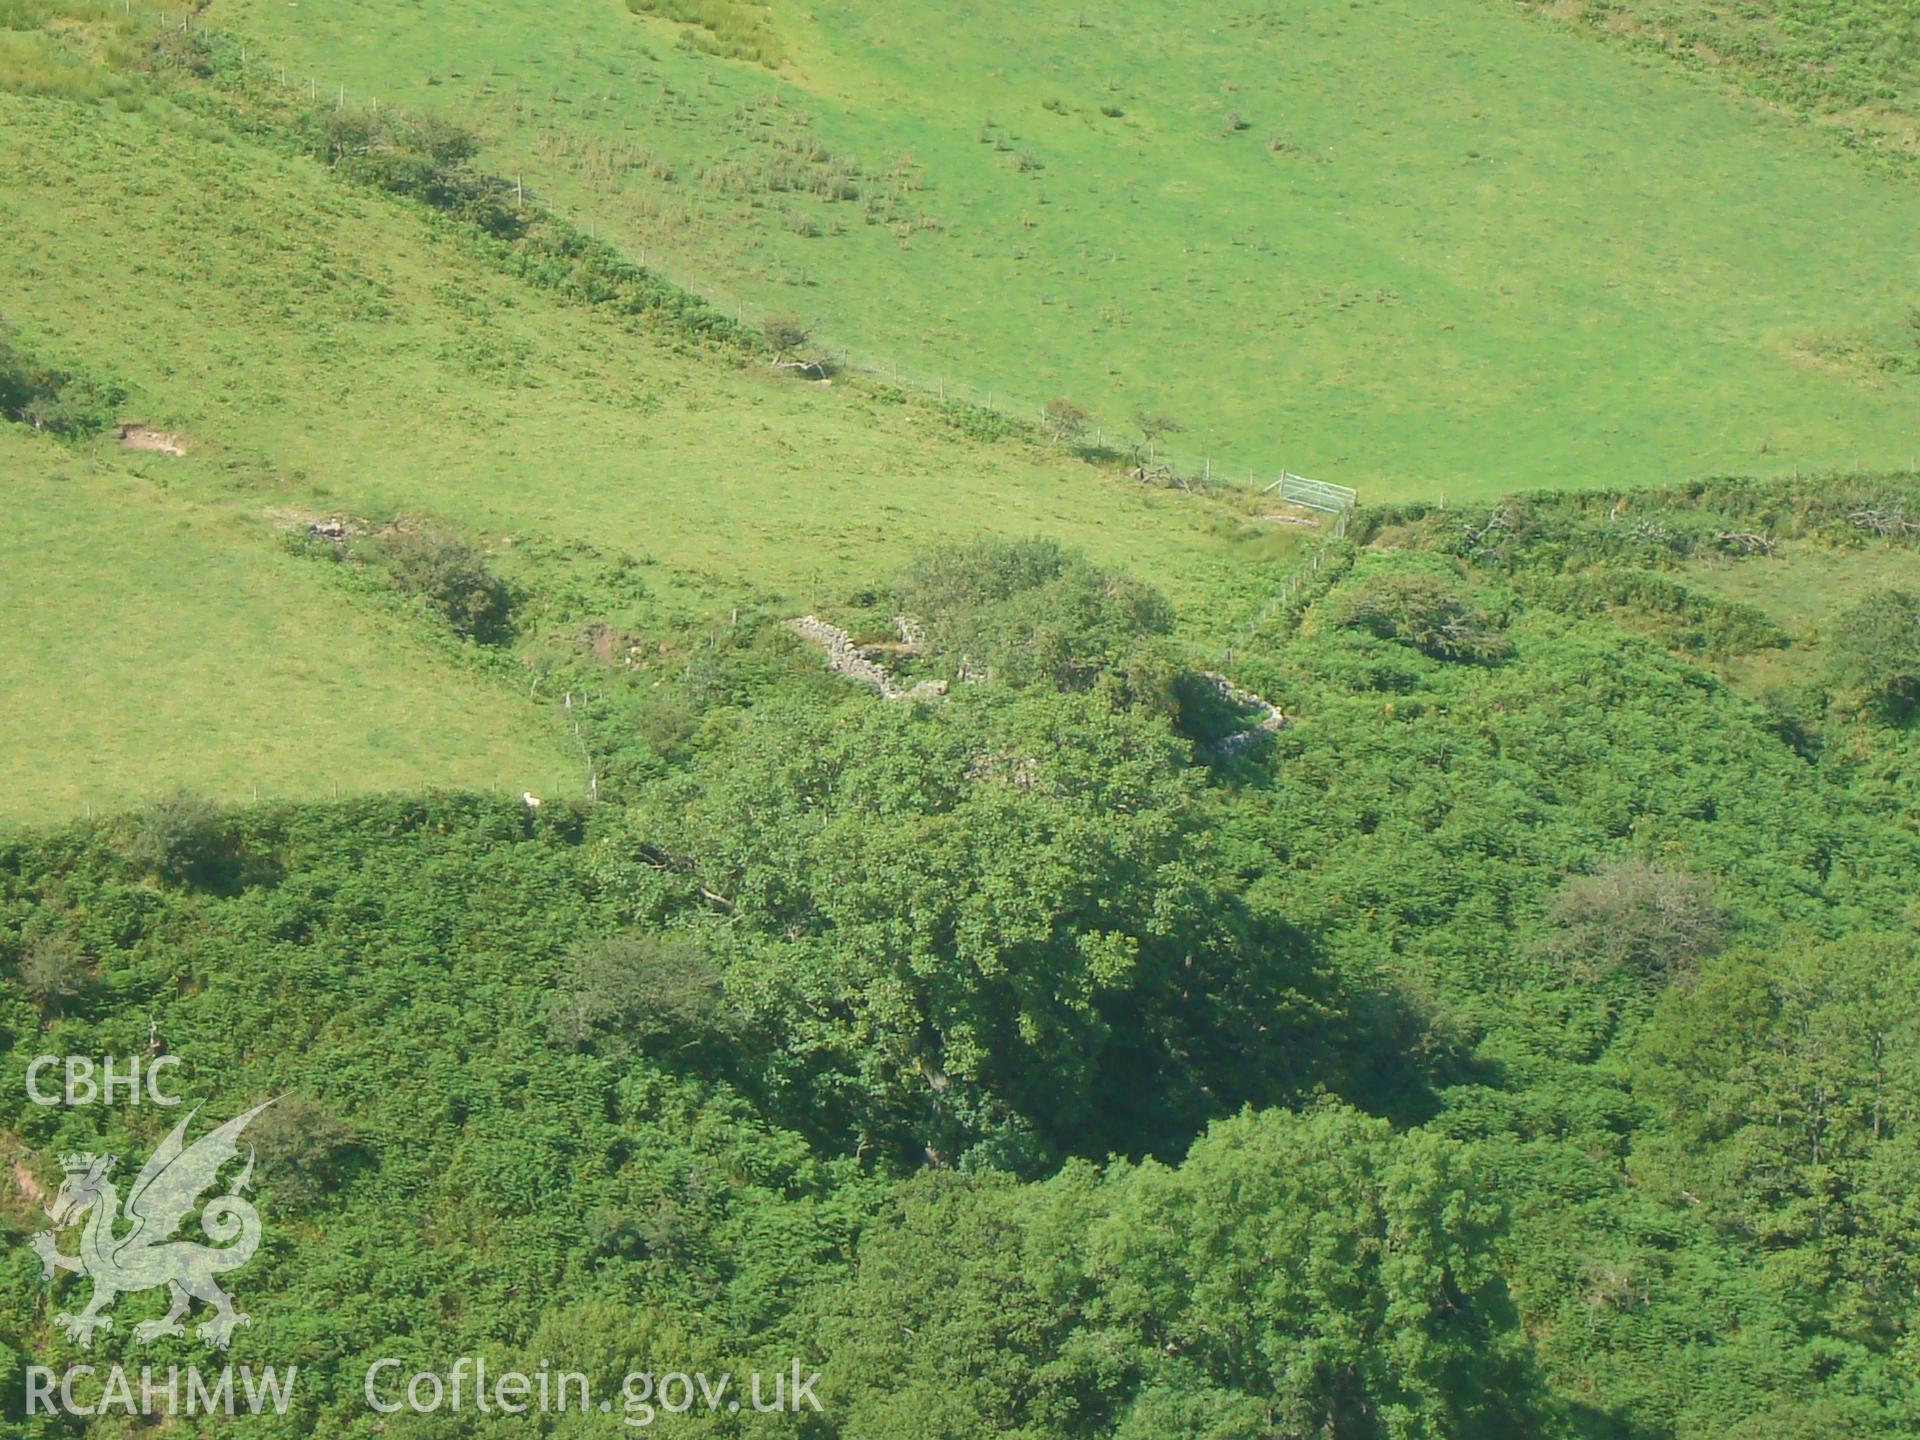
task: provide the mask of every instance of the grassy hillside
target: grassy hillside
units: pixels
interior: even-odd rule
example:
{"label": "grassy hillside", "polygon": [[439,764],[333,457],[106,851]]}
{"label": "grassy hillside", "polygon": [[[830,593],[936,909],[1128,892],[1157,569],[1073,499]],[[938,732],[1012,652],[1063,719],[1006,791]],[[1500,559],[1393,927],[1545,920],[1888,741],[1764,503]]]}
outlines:
{"label": "grassy hillside", "polygon": [[1490,495],[1519,485],[1642,482],[1692,473],[1906,463],[1916,394],[1909,194],[1892,178],[1837,159],[1832,138],[1697,79],[1477,0],[1311,4],[1272,14],[1229,4],[898,9],[854,1],[731,7],[778,40],[779,67],[712,57],[713,35],[605,0],[559,0],[534,12],[441,1],[400,8],[353,0],[323,7],[215,0],[208,19],[252,38],[293,83],[469,116],[494,135],[505,167],[602,232],[749,307],[802,312],[860,361],[1030,408],[1065,394],[1118,428],[1139,407],[1182,420],[1178,445],[1235,473],[1282,466],[1356,484],[1373,497]]}
{"label": "grassy hillside", "polygon": [[[314,162],[282,153],[158,100],[131,116],[53,101],[0,96],[0,118],[16,161],[4,207],[22,287],[8,317],[38,348],[116,378],[143,419],[190,437],[177,482],[203,492],[249,490],[266,502],[298,497],[350,510],[425,509],[486,537],[532,534],[608,544],[658,562],[680,584],[791,590],[867,577],[891,555],[938,536],[999,528],[1073,535],[1094,552],[1165,570],[1204,533],[1204,517],[1180,497],[1148,494],[1027,446],[982,447],[877,392],[811,385],[586,312],[498,274],[404,208],[345,187]],[[136,303],[141,323],[94,327],[86,318]]]}
{"label": "grassy hillside", "polygon": [[[185,453],[124,456],[112,439],[7,442],[23,477],[7,545],[61,596],[6,639],[30,703],[6,708],[4,814],[26,818],[129,800],[179,782],[225,795],[318,793],[420,782],[560,791],[579,783],[563,728],[526,698],[525,678],[422,659],[433,637],[279,552],[281,527],[316,517],[425,516],[480,544],[509,579],[541,595],[579,552],[631,557],[663,625],[701,622],[754,602],[788,615],[836,601],[931,543],[982,533],[1057,535],[1108,561],[1152,573],[1191,606],[1191,633],[1202,640],[1256,609],[1299,545],[1294,532],[1179,493],[1144,488],[1027,439],[976,438],[956,415],[881,385],[812,382],[508,274],[468,227],[350,184],[295,148],[291,114],[246,109],[193,75],[103,64],[99,25],[56,41],[26,33],[43,65],[0,96],[10,181],[0,200],[7,333],[40,361],[102,378],[126,393],[114,414],[176,434]],[[156,697],[134,678],[168,654],[202,654],[210,670]],[[85,715],[86,732],[50,722],[63,711]],[[76,636],[76,609],[103,635]]]}
{"label": "grassy hillside", "polygon": [[[709,1399],[686,1434],[827,1440],[1799,1440],[1920,1434],[1920,722],[1920,475],[1912,468],[1911,197],[1820,130],[1675,67],[1481,0],[909,9],[739,0],[227,4],[197,33],[117,0],[0,0],[0,474],[0,1257],[0,1434],[459,1438],[492,1431],[484,1406],[376,1414],[369,1366],[579,1372],[597,1400],[525,1428],[583,1438],[676,1418],[667,1374],[819,1373],[818,1408],[775,1419]],[[37,1104],[27,1068],[38,1055],[169,1058],[201,1126],[260,1106],[220,1214],[261,1216],[260,1251],[186,1260],[200,1334],[170,1329],[146,1263],[185,1164],[99,1223],[178,1114],[135,1104]],[[1109,417],[1143,405],[1187,423],[1161,443],[1239,445],[1372,488],[1337,528],[1240,490],[1126,464]],[[847,370],[780,368],[812,320],[849,347],[1093,406],[1090,438]],[[300,1377],[284,1414],[137,1418],[102,1382],[219,1358]],[[791,326],[698,302],[594,233],[802,314]],[[63,1371],[90,1417],[28,1412],[37,1365]],[[1646,483],[1701,466],[1787,468],[1800,475]],[[487,119],[502,147],[483,155],[434,109]],[[582,221],[523,203],[516,164]],[[228,1267],[245,1326],[199,1282]]]}
{"label": "grassy hillside", "polygon": [[350,607],[314,568],[275,548],[235,517],[168,491],[160,459],[126,465],[75,454],[0,424],[0,471],[7,480],[8,522],[0,538],[0,670],[8,679],[0,757],[0,821],[58,822],[92,810],[124,810],[176,785],[191,784],[226,803],[407,787],[428,776],[448,785],[565,795],[582,788],[582,770],[560,727],[487,677],[431,648],[401,618]]}
{"label": "grassy hillside", "polygon": [[1557,20],[1695,69],[1725,75],[1754,96],[1837,127],[1846,143],[1869,158],[1909,172],[1920,155],[1920,12],[1900,0],[1755,0],[1733,5],[1699,0],[1524,0]]}

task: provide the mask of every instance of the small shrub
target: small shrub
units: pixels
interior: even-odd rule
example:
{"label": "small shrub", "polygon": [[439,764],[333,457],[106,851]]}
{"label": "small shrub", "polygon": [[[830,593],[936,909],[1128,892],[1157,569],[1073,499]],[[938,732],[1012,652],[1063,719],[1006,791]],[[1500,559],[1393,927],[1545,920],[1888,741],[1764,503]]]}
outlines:
{"label": "small shrub", "polygon": [[1695,973],[1700,962],[1721,949],[1732,931],[1731,917],[1714,902],[1708,881],[1688,873],[1667,870],[1638,859],[1604,863],[1591,875],[1570,879],[1553,898],[1545,917],[1553,932],[1544,943],[1545,952],[1583,978],[1594,979],[1626,972],[1651,980],[1685,979]]}
{"label": "small shrub", "polygon": [[200,34],[170,26],[162,29],[147,57],[146,68],[158,72],[170,70],[182,72],[204,79],[213,73],[213,65],[206,46]]}
{"label": "small shrub", "polygon": [[1171,714],[1179,708],[1175,687],[1181,670],[1167,642],[1175,621],[1172,607],[1158,591],[1129,577],[1108,573],[1051,540],[981,541],[923,555],[898,582],[901,608],[921,621],[926,645],[963,677],[988,677],[1014,688],[1040,687],[1102,694],[1116,706],[1143,704]]}
{"label": "small shrub", "polygon": [[321,1202],[340,1181],[352,1156],[365,1148],[358,1131],[318,1103],[296,1094],[280,1098],[252,1123],[247,1134],[257,1154],[257,1172],[262,1186],[284,1205],[303,1210]]}
{"label": "small shrub", "polygon": [[810,329],[796,316],[784,313],[769,314],[761,323],[761,335],[767,347],[777,359],[789,357],[807,345],[811,338]]}
{"label": "small shrub", "polygon": [[1049,438],[1049,449],[1063,442],[1071,443],[1083,436],[1091,426],[1091,417],[1086,410],[1063,397],[1057,397],[1047,402],[1043,410],[1043,423]]}
{"label": "small shrub", "polygon": [[420,601],[458,634],[482,643],[497,643],[509,637],[512,602],[508,586],[491,572],[481,551],[455,536],[430,526],[404,528],[380,541],[379,553],[389,567],[393,583],[403,594]]}
{"label": "small shrub", "polygon": [[958,613],[1007,599],[1058,578],[1072,561],[1069,551],[1053,540],[1036,538],[1018,541],[982,541],[930,552],[921,557],[901,581],[902,602],[923,618]]}
{"label": "small shrub", "polygon": [[1510,647],[1491,618],[1440,575],[1423,572],[1385,574],[1369,579],[1348,592],[1332,608],[1333,625],[1362,629],[1381,638],[1410,646],[1435,659],[1489,663],[1506,657]]}
{"label": "small shrub", "polygon": [[44,1015],[65,1013],[90,990],[94,978],[93,967],[77,941],[64,931],[32,935],[25,943],[19,967],[19,982],[28,997]]}
{"label": "small shrub", "polygon": [[1168,434],[1183,432],[1184,427],[1176,418],[1162,413],[1140,409],[1133,412],[1132,419],[1141,436],[1140,448],[1145,449],[1147,460],[1152,461],[1155,445]]}
{"label": "small shrub", "polygon": [[206,880],[228,855],[225,820],[217,806],[187,790],[178,790],[155,800],[132,817],[131,829],[124,846],[124,855],[134,865],[162,879],[178,883]]}
{"label": "small shrub", "polygon": [[723,993],[720,969],[696,942],[685,936],[632,933],[577,944],[568,954],[563,972],[548,1001],[548,1033],[554,1044],[575,1048],[592,1048],[615,1053],[676,1036],[693,1040],[727,1034],[732,1028]]}

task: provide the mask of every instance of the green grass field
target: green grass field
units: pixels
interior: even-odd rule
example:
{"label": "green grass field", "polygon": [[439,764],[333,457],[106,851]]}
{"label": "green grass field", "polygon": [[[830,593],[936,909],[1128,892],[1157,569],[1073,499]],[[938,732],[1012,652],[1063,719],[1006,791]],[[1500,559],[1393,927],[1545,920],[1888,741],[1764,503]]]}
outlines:
{"label": "green grass field", "polygon": [[8,521],[0,539],[0,673],[7,677],[0,746],[0,819],[54,823],[91,809],[120,811],[187,782],[228,803],[440,784],[553,795],[579,792],[582,772],[557,722],[424,645],[400,620],[347,607],[314,567],[264,542],[256,528],[164,489],[160,456],[121,465],[79,456],[11,426],[0,426],[0,472],[7,481]]}
{"label": "green grass field", "polygon": [[1224,3],[892,8],[857,0],[770,5],[763,16],[787,58],[781,69],[707,56],[678,23],[633,15],[614,0],[558,0],[533,12],[440,1],[400,8],[351,0],[323,7],[215,0],[209,21],[256,38],[266,59],[349,99],[439,108],[478,122],[496,139],[490,161],[623,245],[748,307],[800,312],[861,363],[1028,407],[1062,393],[1116,426],[1142,406],[1183,420],[1182,449],[1233,473],[1284,466],[1392,498],[1908,461],[1920,388],[1907,318],[1915,300],[1911,190],[1845,155],[1833,136],[1657,57],[1639,56],[1486,0],[1309,4],[1271,15]]}
{"label": "green grass field", "polygon": [[0,92],[10,182],[0,196],[0,266],[9,332],[42,360],[116,381],[129,393],[120,415],[180,434],[187,454],[125,456],[110,436],[70,449],[5,426],[13,494],[6,574],[22,616],[4,639],[14,691],[0,735],[1,816],[54,819],[185,783],[231,799],[436,784],[568,792],[581,783],[570,739],[518,684],[446,664],[409,622],[323,580],[324,570],[281,552],[274,523],[288,515],[429,514],[489,548],[504,573],[532,581],[524,541],[634,555],[661,604],[696,619],[754,599],[793,612],[831,603],[945,541],[979,533],[1049,534],[1162,583],[1202,643],[1245,619],[1298,549],[1299,534],[1175,492],[1146,489],[1028,442],[968,440],[927,408],[863,385],[823,386],[778,375],[595,314],[489,269],[404,206],[333,179],[322,167],[154,96],[138,109]]}
{"label": "green grass field", "polygon": [[1557,20],[1696,70],[1724,75],[1754,97],[1836,127],[1850,143],[1904,169],[1920,159],[1920,15],[1911,4],[1856,0],[1753,0],[1730,6],[1716,0],[1520,0]]}
{"label": "green grass field", "polygon": [[[424,510],[494,543],[513,537],[584,540],[655,562],[665,588],[733,603],[747,589],[797,597],[887,575],[919,547],[974,532],[1052,533],[1112,562],[1158,574],[1187,600],[1214,594],[1249,547],[1215,536],[1218,516],[1180,495],[1142,489],[1024,443],[983,446],[867,389],[824,387],[702,354],[671,338],[649,338],[499,275],[428,232],[416,215],[332,180],[318,164],[261,149],[157,103],[133,116],[0,95],[0,119],[17,159],[4,214],[26,280],[8,317],[36,348],[126,384],[137,417],[189,436],[178,482],[196,491],[358,511]],[[139,324],[88,325],[89,315],[137,311]]]}
{"label": "green grass field", "polygon": [[[1522,483],[1657,480],[1712,465],[1763,471],[1822,458],[1873,461],[1912,443],[1915,376],[1876,359],[1902,352],[1909,245],[1898,194],[1816,133],[1689,78],[1533,22],[1465,5],[1438,19],[1386,5],[1308,11],[1272,31],[1171,21],[1143,6],[1057,19],[927,17],[924,32],[979,93],[945,85],[871,9],[770,10],[786,68],[712,59],[669,24],[571,0],[534,18],[434,4],[399,15],[351,3],[307,10],[216,1],[205,18],[246,39],[257,78],[350,75],[349,104],[383,98],[480,117],[498,140],[488,157],[648,259],[804,316],[884,370],[1007,386],[1000,406],[1067,392],[1109,420],[1143,404],[1185,419],[1184,450],[1359,482],[1367,494],[1470,494]],[[507,278],[410,208],[340,181],[274,133],[233,126],[218,104],[88,63],[96,43],[7,30],[0,117],[10,165],[0,210],[8,330],[38,357],[124,386],[124,415],[182,434],[186,456],[125,458],[105,439],[66,453],[35,443],[14,542],[58,574],[63,604],[19,630],[5,743],[11,814],[45,814],[184,781],[233,795],[439,782],[564,790],[573,771],[565,736],[511,684],[449,666],[409,627],[277,550],[274,514],[426,514],[481,542],[510,576],[541,583],[527,555],[582,545],[637,557],[660,604],[696,620],[754,600],[791,612],[839,603],[924,549],[976,534],[1047,534],[1158,583],[1179,605],[1186,639],[1208,654],[1263,610],[1306,537],[1237,505],[1142,487],[1022,440],[982,444],[918,399],[856,376],[827,386],[772,373]],[[192,575],[220,573],[243,605],[145,596],[130,623],[121,563],[152,525],[114,500],[121,475],[175,519],[140,584],[191,590]],[[139,683],[159,625],[177,626],[213,667],[162,702]],[[128,648],[69,648],[66,610],[87,613]],[[844,178],[861,196],[832,202],[784,188],[796,174]],[[63,733],[49,718],[84,679],[92,734]],[[1678,153],[1704,134],[1724,161],[1704,177]],[[1378,54],[1407,71],[1398,89],[1356,79]],[[37,483],[49,465],[87,477],[88,491]],[[880,113],[914,94],[911,132]]]}

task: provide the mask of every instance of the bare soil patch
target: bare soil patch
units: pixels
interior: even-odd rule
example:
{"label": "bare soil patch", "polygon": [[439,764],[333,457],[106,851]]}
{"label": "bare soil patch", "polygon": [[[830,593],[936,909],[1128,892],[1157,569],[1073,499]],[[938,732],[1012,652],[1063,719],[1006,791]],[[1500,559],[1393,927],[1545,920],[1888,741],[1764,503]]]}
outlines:
{"label": "bare soil patch", "polygon": [[183,457],[187,452],[182,439],[178,434],[158,430],[142,424],[123,423],[119,427],[119,437],[122,448],[130,450],[163,453]]}

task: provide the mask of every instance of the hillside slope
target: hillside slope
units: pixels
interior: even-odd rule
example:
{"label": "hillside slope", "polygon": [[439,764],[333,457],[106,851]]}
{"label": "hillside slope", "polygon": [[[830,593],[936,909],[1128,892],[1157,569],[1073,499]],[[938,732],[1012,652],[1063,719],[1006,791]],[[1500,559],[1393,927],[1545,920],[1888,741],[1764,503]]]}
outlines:
{"label": "hillside slope", "polygon": [[1231,473],[1288,468],[1357,485],[1374,498],[1485,495],[1532,484],[1649,483],[1684,475],[1906,463],[1916,398],[1910,191],[1844,156],[1832,138],[1657,59],[1642,59],[1482,0],[1309,4],[1271,13],[1233,3],[921,7],[911,15],[866,1],[707,5],[699,13],[747,16],[774,47],[779,67],[711,56],[712,34],[603,0],[560,0],[531,12],[440,0],[400,8],[354,0],[319,6],[215,0],[208,19],[250,38],[296,84],[463,116],[494,135],[503,164],[564,210],[734,302],[802,313],[864,364],[1033,408],[1063,394],[1119,429],[1138,408],[1184,423],[1177,445]]}
{"label": "hillside slope", "polygon": [[219,510],[171,493],[133,468],[79,455],[0,423],[0,472],[7,480],[8,518],[0,543],[0,673],[6,677],[0,749],[0,820],[58,823],[89,810],[124,810],[183,784],[225,803],[406,787],[423,779],[479,789],[566,795],[582,788],[581,768],[558,723],[422,640],[402,618],[353,607],[315,571]]}
{"label": "hillside slope", "polygon": [[[305,794],[422,782],[564,791],[580,784],[561,717],[541,712],[499,656],[430,664],[423,695],[407,680],[436,639],[280,552],[283,533],[321,517],[426,517],[479,544],[514,582],[540,594],[576,553],[628,557],[665,615],[693,625],[755,601],[797,614],[889,573],[913,551],[962,535],[1051,533],[1115,564],[1152,572],[1192,605],[1198,634],[1258,602],[1295,540],[1177,492],[1147,489],[1027,439],[976,438],[957,417],[879,385],[811,383],[648,319],[607,313],[561,290],[509,274],[472,228],[346,181],[300,150],[289,116],[249,110],[190,72],[140,70],[150,34],[132,20],[134,69],[96,64],[92,31],[74,31],[58,53],[119,100],[0,90],[10,180],[0,198],[6,333],[43,362],[102,378],[125,393],[116,413],[178,436],[185,454],[122,454],[111,436],[69,443],[13,438],[15,563],[63,595],[9,635],[18,686],[34,703],[9,707],[2,812],[30,817],[134,800],[175,783],[205,785],[223,796]],[[217,656],[216,670],[158,709],[140,668],[194,652]],[[49,722],[87,674],[86,735]],[[76,606],[109,638],[93,646],[65,638]]]}

